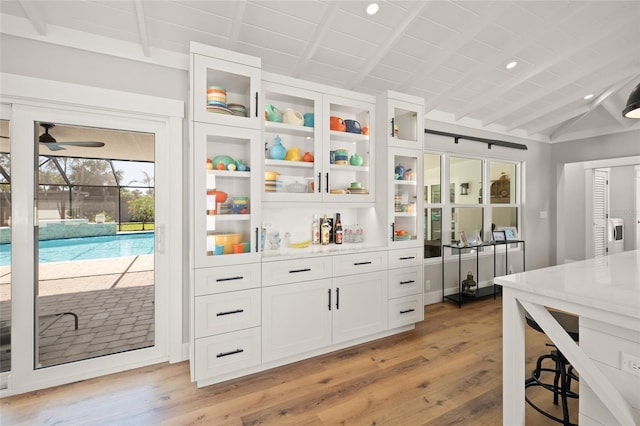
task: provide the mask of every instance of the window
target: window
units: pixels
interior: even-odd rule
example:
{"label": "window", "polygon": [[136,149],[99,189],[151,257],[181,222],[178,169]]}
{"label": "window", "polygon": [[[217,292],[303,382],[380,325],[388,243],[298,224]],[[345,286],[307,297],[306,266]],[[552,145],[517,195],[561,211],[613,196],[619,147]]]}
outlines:
{"label": "window", "polygon": [[[425,259],[442,256],[440,245],[452,243],[464,239],[468,242],[491,240],[491,231],[495,229],[509,229],[521,238],[521,234],[518,228],[520,209],[519,202],[520,168],[518,163],[473,157],[433,153],[424,153],[424,255]],[[446,188],[444,194],[441,188]]]}

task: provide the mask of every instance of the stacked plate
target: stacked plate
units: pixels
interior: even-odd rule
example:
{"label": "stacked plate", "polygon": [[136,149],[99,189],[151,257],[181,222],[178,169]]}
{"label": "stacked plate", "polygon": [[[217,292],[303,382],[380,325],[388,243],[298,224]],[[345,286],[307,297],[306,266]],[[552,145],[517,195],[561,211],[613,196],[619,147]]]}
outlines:
{"label": "stacked plate", "polygon": [[282,181],[274,179],[273,180],[269,179],[265,179],[264,184],[265,182],[265,192],[281,192],[282,190]]}
{"label": "stacked plate", "polygon": [[368,194],[369,192],[367,188],[355,188],[349,187],[347,190],[352,194]]}
{"label": "stacked plate", "polygon": [[219,86],[209,86],[207,90],[207,110],[210,112],[230,115],[232,112],[227,106],[226,100],[227,100],[226,94],[226,90]]}
{"label": "stacked plate", "polygon": [[247,115],[246,107],[243,105],[239,104],[229,103],[227,106],[233,115],[244,117],[248,116]]}

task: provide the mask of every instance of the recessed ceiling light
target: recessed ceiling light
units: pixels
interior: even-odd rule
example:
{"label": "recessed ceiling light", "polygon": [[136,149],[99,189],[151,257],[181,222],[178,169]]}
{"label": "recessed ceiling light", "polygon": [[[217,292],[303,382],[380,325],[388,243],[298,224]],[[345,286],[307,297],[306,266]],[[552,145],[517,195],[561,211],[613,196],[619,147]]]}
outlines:
{"label": "recessed ceiling light", "polygon": [[369,4],[366,9],[366,13],[369,15],[374,15],[378,12],[379,8],[379,6],[378,4],[374,2]]}
{"label": "recessed ceiling light", "polygon": [[594,94],[588,94],[583,97],[584,100],[588,100],[594,97]]}
{"label": "recessed ceiling light", "polygon": [[512,69],[516,67],[518,63],[516,62],[518,61],[511,61],[504,67],[507,69]]}

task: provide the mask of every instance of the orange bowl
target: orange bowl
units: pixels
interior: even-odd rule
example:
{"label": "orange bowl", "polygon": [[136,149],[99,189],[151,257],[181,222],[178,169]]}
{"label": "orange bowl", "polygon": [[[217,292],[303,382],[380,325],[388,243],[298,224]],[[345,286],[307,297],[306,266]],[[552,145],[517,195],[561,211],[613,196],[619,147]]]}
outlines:
{"label": "orange bowl", "polygon": [[215,234],[215,245],[224,245],[223,254],[231,254],[234,252],[233,245],[241,242],[242,236],[239,232],[235,234]]}

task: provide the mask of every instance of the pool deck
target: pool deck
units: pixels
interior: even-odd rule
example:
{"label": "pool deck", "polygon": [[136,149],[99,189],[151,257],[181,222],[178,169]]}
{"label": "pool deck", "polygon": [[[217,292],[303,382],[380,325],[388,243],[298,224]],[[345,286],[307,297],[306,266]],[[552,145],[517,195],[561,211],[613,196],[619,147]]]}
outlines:
{"label": "pool deck", "polygon": [[[62,312],[75,312],[79,320],[78,330],[74,329],[73,316],[64,315],[39,335],[40,350],[39,361],[44,366],[79,360],[154,345],[154,255],[141,255],[115,258],[40,264],[39,290],[38,303],[41,328],[49,323],[53,315]],[[10,292],[11,275],[9,266],[0,266],[0,322],[10,321],[11,315]],[[8,357],[7,348],[3,346],[0,350],[0,360],[4,371]]]}

